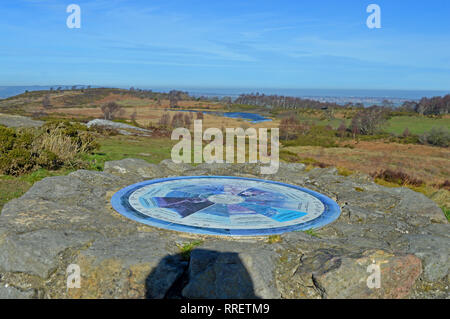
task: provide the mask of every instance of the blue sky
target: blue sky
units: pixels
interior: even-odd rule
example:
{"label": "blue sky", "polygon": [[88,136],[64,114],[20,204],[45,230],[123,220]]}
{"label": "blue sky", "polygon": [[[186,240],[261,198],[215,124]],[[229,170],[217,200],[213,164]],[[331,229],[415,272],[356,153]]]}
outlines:
{"label": "blue sky", "polygon": [[[88,1],[34,0],[1,0],[0,5],[0,85],[86,84],[111,86],[168,87],[294,88],[403,89],[450,90],[450,0],[413,1],[401,0],[339,0],[246,1],[242,0],[215,1],[167,0],[92,0]],[[367,13],[366,8],[371,2],[381,6],[382,29],[369,29],[366,25]],[[81,29],[68,29],[66,7],[73,2],[81,7]]]}

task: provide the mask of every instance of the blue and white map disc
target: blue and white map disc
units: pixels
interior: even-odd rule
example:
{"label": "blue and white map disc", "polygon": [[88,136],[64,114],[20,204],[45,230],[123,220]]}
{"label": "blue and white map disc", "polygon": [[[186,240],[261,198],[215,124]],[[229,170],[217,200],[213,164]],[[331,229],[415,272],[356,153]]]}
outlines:
{"label": "blue and white map disc", "polygon": [[336,202],[325,196],[311,190],[278,182],[255,179],[236,177],[203,176],[180,177],[151,180],[129,186],[116,193],[112,198],[111,203],[115,210],[129,218],[142,223],[160,228],[192,233],[201,234],[233,236],[249,236],[270,235],[321,227],[337,219],[340,214],[340,209]]}

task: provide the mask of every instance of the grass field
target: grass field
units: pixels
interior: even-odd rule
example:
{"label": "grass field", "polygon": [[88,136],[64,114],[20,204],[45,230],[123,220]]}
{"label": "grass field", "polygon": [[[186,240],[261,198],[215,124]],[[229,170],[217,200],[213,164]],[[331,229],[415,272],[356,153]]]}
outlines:
{"label": "grass field", "polygon": [[450,117],[443,118],[439,119],[430,118],[422,116],[397,116],[390,119],[384,129],[386,131],[390,133],[397,134],[402,134],[407,127],[411,134],[417,134],[419,135],[429,131],[435,127],[442,127],[450,130]]}
{"label": "grass field", "polygon": [[369,174],[385,169],[389,169],[397,171],[403,171],[411,176],[422,180],[429,184],[440,184],[446,181],[450,175],[450,150],[448,149],[421,145],[408,145],[393,143],[385,143],[377,141],[361,141],[357,143],[353,142],[349,147],[341,147],[325,148],[318,146],[296,146],[283,148],[304,158],[312,158],[317,161],[329,165],[343,167],[354,171],[358,171]]}
{"label": "grass field", "polygon": [[86,159],[90,160],[96,169],[102,170],[103,166],[106,161],[120,160],[126,158],[138,158],[156,164],[165,159],[170,157],[172,147],[178,142],[176,141],[172,141],[168,138],[155,138],[117,135],[117,136],[106,137],[99,139],[100,149],[92,155],[88,155]]}
{"label": "grass field", "polygon": [[5,204],[9,201],[14,198],[20,197],[22,195],[30,188],[32,184],[22,179],[8,176],[0,176],[0,211]]}

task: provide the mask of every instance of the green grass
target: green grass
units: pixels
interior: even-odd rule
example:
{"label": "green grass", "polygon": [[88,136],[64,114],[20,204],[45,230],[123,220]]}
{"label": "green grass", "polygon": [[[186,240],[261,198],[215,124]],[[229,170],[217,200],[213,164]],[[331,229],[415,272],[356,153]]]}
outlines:
{"label": "green grass", "polygon": [[25,192],[29,190],[34,183],[43,179],[44,178],[52,176],[65,175],[69,173],[74,170],[69,170],[65,169],[54,171],[49,171],[44,169],[40,169],[32,173],[23,175],[19,177],[7,176],[0,176],[0,211],[7,202],[15,198],[22,196]]}
{"label": "green grass", "polygon": [[137,158],[145,160],[150,163],[157,164],[163,160],[171,157],[171,150],[173,146],[178,141],[173,141],[168,138],[140,137],[121,136],[106,137],[99,140],[100,148],[97,152],[85,156],[84,159],[89,161],[92,169],[103,170],[104,163],[107,161],[119,160],[127,158]]}
{"label": "green grass", "polygon": [[[398,135],[401,135],[407,127],[411,134],[420,135],[431,130],[434,127],[439,127],[450,128],[450,118],[432,118],[420,115],[410,116],[395,116],[388,120],[383,129],[386,133],[390,133]],[[337,118],[329,119],[325,119],[319,116],[306,113],[299,114],[299,120],[302,122],[307,122],[314,125],[325,126],[329,125],[336,130],[343,121],[348,127],[352,121],[349,119],[341,119]]]}
{"label": "green grass", "polygon": [[12,199],[17,198],[23,195],[31,186],[31,184],[21,179],[7,176],[0,176],[0,211],[6,203]]}
{"label": "green grass", "polygon": [[176,244],[180,250],[181,255],[184,261],[185,260],[189,260],[191,251],[195,248],[199,246],[204,242],[200,240],[195,241],[186,243],[185,243],[181,245]]}
{"label": "green grass", "polygon": [[310,229],[303,232],[311,236],[315,237],[319,237],[318,233],[316,233],[314,229]]}
{"label": "green grass", "polygon": [[448,221],[450,221],[450,208],[448,207],[443,206],[441,207]]}
{"label": "green grass", "polygon": [[277,243],[282,241],[282,239],[280,235],[272,235],[268,237],[268,243],[271,244]]}
{"label": "green grass", "polygon": [[331,119],[321,119],[313,121],[316,125],[325,126],[329,125],[335,129],[337,129],[344,121],[345,125],[349,126],[351,122],[351,120],[347,119],[342,119],[335,118]]}
{"label": "green grass", "polygon": [[429,131],[434,127],[439,127],[450,128],[450,118],[444,118],[440,119],[438,118],[430,118],[423,116],[395,116],[389,120],[387,124],[384,129],[387,133],[402,134],[407,127],[411,134],[422,134]]}

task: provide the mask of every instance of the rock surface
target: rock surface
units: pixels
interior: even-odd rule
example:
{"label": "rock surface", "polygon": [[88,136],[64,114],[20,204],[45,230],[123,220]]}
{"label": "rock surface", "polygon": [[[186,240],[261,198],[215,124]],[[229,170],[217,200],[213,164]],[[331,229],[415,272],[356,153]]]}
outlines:
{"label": "rock surface", "polygon": [[34,120],[28,117],[18,115],[0,114],[0,125],[3,125],[9,127],[40,127],[45,123],[42,121]]}
{"label": "rock surface", "polygon": [[[278,174],[260,177],[258,164],[202,164],[197,166],[179,165],[167,160],[156,166],[135,158],[106,163],[104,172],[80,170],[65,176],[47,178],[35,184],[25,195],[6,204],[0,217],[0,298],[449,298],[449,268],[450,226],[442,212],[433,202],[422,195],[405,188],[388,188],[375,184],[368,176],[357,174],[346,177],[338,175],[335,168],[306,170],[302,164],[281,164]],[[337,221],[311,233],[293,232],[276,237],[227,238],[199,236],[158,229],[129,220],[114,211],[110,204],[111,196],[124,186],[148,179],[179,175],[226,175],[264,178],[286,182],[318,191],[336,200],[343,212]],[[81,288],[67,289],[68,276],[67,269],[72,263],[80,266]],[[379,265],[381,283],[379,288],[369,288],[367,283],[370,274],[368,266]],[[195,242],[196,246],[188,253],[181,248]]]}
{"label": "rock surface", "polygon": [[97,126],[115,129],[118,130],[119,133],[123,135],[134,135],[149,136],[152,131],[137,127],[128,124],[117,122],[101,119],[95,119],[90,121],[85,125],[88,127]]}

